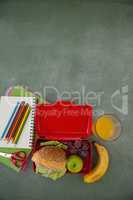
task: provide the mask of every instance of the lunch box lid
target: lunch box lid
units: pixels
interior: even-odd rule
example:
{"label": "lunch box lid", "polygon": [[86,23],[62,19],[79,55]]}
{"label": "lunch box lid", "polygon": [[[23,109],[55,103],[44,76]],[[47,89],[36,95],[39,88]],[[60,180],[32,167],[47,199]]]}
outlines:
{"label": "lunch box lid", "polygon": [[36,105],[35,116],[35,131],[37,135],[39,138],[43,138],[51,140],[72,140],[83,139],[87,138],[92,134],[91,130],[92,126],[92,115],[93,109],[91,105],[78,105],[73,103],[69,101],[57,101],[56,103],[52,104],[49,103],[41,104]]}

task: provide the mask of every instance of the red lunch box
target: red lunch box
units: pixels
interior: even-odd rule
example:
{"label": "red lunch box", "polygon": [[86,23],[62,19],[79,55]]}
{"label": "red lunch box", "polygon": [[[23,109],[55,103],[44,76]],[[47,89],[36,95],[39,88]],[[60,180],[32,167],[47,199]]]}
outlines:
{"label": "red lunch box", "polygon": [[[92,130],[92,117],[93,109],[91,105],[78,105],[73,103],[69,101],[57,101],[56,103],[52,104],[48,103],[44,104],[38,104],[36,105],[35,116],[35,140],[33,149],[33,153],[40,148],[40,142],[50,140],[55,140],[63,142],[64,141],[86,140],[90,137],[92,133],[91,128]],[[83,173],[87,173],[90,171],[92,164],[92,143],[88,142],[89,147],[88,150],[88,156],[85,158],[84,163],[84,167],[82,171]],[[33,169],[35,172],[35,165],[33,162]]]}

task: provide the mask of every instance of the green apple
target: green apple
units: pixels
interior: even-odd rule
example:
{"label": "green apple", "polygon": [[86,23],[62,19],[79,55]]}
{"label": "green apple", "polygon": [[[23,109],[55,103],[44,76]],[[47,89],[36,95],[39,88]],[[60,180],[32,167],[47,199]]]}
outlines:
{"label": "green apple", "polygon": [[75,155],[71,155],[68,159],[67,164],[67,169],[72,173],[77,173],[81,171],[83,167],[83,161],[79,156]]}

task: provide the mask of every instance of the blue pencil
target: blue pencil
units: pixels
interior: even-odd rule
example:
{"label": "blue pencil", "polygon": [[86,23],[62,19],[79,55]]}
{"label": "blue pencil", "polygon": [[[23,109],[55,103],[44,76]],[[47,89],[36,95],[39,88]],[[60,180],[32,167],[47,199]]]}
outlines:
{"label": "blue pencil", "polygon": [[18,101],[11,115],[5,128],[2,134],[1,139],[3,139],[8,129],[12,123],[14,117],[16,112],[17,112],[17,111],[19,107],[19,103],[20,104]]}

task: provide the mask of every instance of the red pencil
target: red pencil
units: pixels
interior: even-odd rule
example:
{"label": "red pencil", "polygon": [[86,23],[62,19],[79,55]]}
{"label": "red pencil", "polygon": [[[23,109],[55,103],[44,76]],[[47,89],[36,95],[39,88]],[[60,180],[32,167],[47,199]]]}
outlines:
{"label": "red pencil", "polygon": [[28,108],[29,104],[28,103],[24,105],[24,108],[21,114],[21,115],[18,120],[17,123],[16,127],[13,133],[12,134],[11,138],[9,138],[13,141],[14,141],[14,137],[15,138],[21,123],[23,119]]}
{"label": "red pencil", "polygon": [[13,132],[15,130],[17,123],[18,120],[21,115],[22,111],[23,113],[24,107],[25,102],[22,102],[20,105],[18,112],[17,112],[15,117],[10,128],[9,129],[7,134],[5,138],[8,142],[9,142]]}

